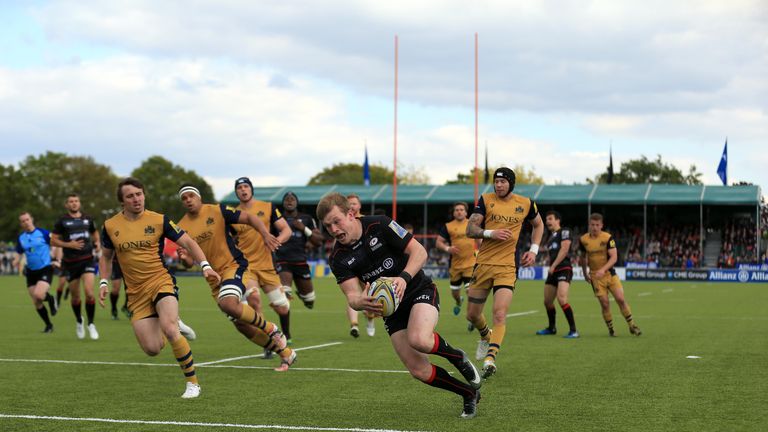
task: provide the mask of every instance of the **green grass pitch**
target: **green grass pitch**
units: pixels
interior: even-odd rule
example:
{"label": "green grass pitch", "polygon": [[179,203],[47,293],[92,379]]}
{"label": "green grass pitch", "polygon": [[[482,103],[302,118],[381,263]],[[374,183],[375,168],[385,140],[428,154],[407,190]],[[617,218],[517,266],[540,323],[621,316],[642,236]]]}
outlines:
{"label": "green grass pitch", "polygon": [[[279,361],[254,357],[237,360],[217,361],[261,354],[259,348],[240,336],[217,309],[202,278],[179,277],[182,318],[199,333],[192,346],[196,364],[218,362],[197,368],[203,392],[198,400],[182,400],[183,379],[169,346],[156,358],[146,357],[138,346],[126,318],[112,322],[107,311],[98,308],[96,321],[101,340],[76,340],[72,310],[66,302],[54,319],[54,334],[42,334],[43,323],[34,312],[21,277],[1,277],[0,290],[0,431],[99,430],[168,431],[267,429],[323,430],[470,431],[686,431],[767,430],[768,367],[768,285],[758,284],[625,282],[625,292],[643,336],[631,337],[616,305],[612,304],[618,337],[609,339],[597,302],[584,282],[573,282],[570,299],[582,338],[573,341],[562,338],[568,327],[558,307],[558,336],[535,336],[535,331],[545,326],[541,282],[520,282],[507,322],[507,334],[498,359],[498,373],[484,383],[478,417],[471,421],[460,420],[461,398],[415,381],[404,370],[391,347],[379,319],[376,336],[349,337],[342,294],[330,278],[315,280],[318,299],[315,309],[307,310],[298,300],[292,303],[292,333],[299,357],[294,369],[282,374],[271,370]],[[464,318],[453,316],[447,280],[439,281],[443,309],[437,330],[452,344],[474,354],[477,336],[467,332]],[[110,423],[72,418],[130,420],[136,423]],[[455,372],[445,360],[434,356],[433,362]],[[187,422],[201,425],[163,424],[151,422]],[[27,360],[59,360],[68,362],[31,362]]]}

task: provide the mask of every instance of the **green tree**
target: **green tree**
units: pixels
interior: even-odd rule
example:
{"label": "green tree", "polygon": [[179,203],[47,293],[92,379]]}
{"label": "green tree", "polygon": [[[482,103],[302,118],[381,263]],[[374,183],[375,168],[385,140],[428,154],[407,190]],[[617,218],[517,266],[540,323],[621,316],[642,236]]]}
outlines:
{"label": "green tree", "polygon": [[22,178],[20,172],[11,165],[8,166],[0,165],[0,206],[3,210],[0,213],[0,241],[8,241],[14,239],[19,231],[19,226],[18,217],[24,206],[25,197],[30,194],[25,188],[29,185]]}
{"label": "green tree", "polygon": [[[657,183],[698,185],[702,184],[701,179],[702,174],[698,172],[695,165],[691,165],[687,174],[684,174],[681,170],[674,166],[663,162],[660,154],[654,161],[649,159],[644,155],[639,159],[633,159],[626,162],[622,163],[619,171],[614,173],[613,179],[613,183],[624,184],[634,184]],[[608,175],[608,168],[606,171],[600,174],[593,180],[587,182],[600,184],[607,183]]]}
{"label": "green tree", "polygon": [[[354,163],[339,163],[324,169],[310,178],[308,185],[359,184],[363,184],[363,165]],[[398,184],[429,184],[429,177],[425,174],[423,169],[418,169],[414,167],[398,164]],[[369,164],[370,184],[392,184],[394,174],[392,170],[384,166],[375,164]]]}
{"label": "green tree", "polygon": [[[13,183],[9,189],[2,193],[13,201],[3,209],[3,213],[15,217],[22,211],[29,211],[35,219],[36,225],[51,230],[56,220],[65,212],[64,204],[69,193],[77,193],[81,199],[83,212],[96,219],[98,225],[109,214],[114,212],[118,207],[115,196],[115,189],[118,179],[109,166],[97,163],[91,157],[73,156],[55,152],[48,152],[39,156],[30,156],[20,163],[18,170],[7,167],[3,169],[3,181],[9,181]],[[14,232],[18,232],[17,220]],[[4,218],[3,230],[7,226]]]}
{"label": "green tree", "polygon": [[[534,173],[532,169],[527,169],[521,165],[517,165],[512,168],[515,173],[515,184],[544,184],[544,179]],[[474,184],[475,180],[475,168],[466,173],[459,173],[456,175],[456,179],[447,181],[446,184]],[[479,167],[477,171],[479,183],[485,183],[485,170]],[[493,180],[491,178],[498,167],[489,168],[489,182]]]}
{"label": "green tree", "polygon": [[204,203],[216,203],[212,188],[205,180],[192,170],[187,170],[180,166],[174,164],[160,156],[153,156],[143,161],[141,165],[132,171],[131,176],[140,180],[145,185],[146,203],[147,208],[169,216],[172,220],[177,221],[182,217],[185,211],[178,197],[178,191],[181,185],[188,183],[195,185],[200,191]]}

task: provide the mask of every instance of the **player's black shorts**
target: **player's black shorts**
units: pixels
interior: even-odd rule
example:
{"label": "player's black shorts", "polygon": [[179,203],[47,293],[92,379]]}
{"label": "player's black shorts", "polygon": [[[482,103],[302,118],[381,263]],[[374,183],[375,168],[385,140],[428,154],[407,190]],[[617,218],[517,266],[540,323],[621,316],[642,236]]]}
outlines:
{"label": "player's black shorts", "polygon": [[565,270],[559,270],[549,274],[545,282],[546,285],[551,285],[557,287],[559,282],[564,282],[571,283],[573,277],[573,273],[572,269],[567,269]]}
{"label": "player's black shorts", "polygon": [[311,272],[309,267],[306,262],[301,263],[297,262],[284,262],[276,262],[275,266],[277,273],[286,272],[290,272],[295,279],[311,280]]}
{"label": "player's black shorts", "polygon": [[425,280],[420,286],[415,289],[407,290],[395,313],[388,317],[384,317],[384,322],[386,330],[390,336],[396,332],[407,328],[411,310],[414,304],[419,303],[426,303],[432,305],[439,311],[439,294],[436,285],[426,277]]}
{"label": "player's black shorts", "polygon": [[62,277],[66,277],[66,273],[62,268],[60,265],[56,267],[53,267],[53,275],[55,276]]}
{"label": "player's black shorts", "polygon": [[79,279],[83,274],[88,273],[96,273],[97,263],[95,259],[88,259],[80,261],[71,263],[62,263],[62,267],[66,272],[68,281]]}
{"label": "player's black shorts", "polygon": [[123,279],[123,274],[120,266],[118,261],[114,260],[113,263],[111,275],[111,280]]}
{"label": "player's black shorts", "polygon": [[49,265],[37,270],[31,270],[25,267],[24,272],[26,279],[27,287],[35,286],[39,281],[43,281],[49,284],[52,282],[53,274],[53,267]]}

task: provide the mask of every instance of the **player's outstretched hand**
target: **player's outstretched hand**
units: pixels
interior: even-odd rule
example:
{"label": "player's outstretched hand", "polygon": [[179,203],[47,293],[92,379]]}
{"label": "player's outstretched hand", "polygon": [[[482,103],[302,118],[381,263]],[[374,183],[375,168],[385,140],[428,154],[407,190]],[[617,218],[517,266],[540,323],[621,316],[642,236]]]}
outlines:
{"label": "player's outstretched hand", "polygon": [[212,268],[207,268],[203,270],[203,274],[206,280],[212,285],[217,285],[221,282],[221,278],[219,274],[215,272]]}
{"label": "player's outstretched hand", "polygon": [[375,301],[373,297],[366,295],[370,288],[370,283],[366,283],[364,287],[364,291],[357,298],[350,301],[349,306],[355,310],[369,312],[374,314],[377,316],[381,316],[383,311],[383,305]]}
{"label": "player's outstretched hand", "polygon": [[105,300],[107,296],[108,290],[108,285],[102,281],[101,280],[99,287],[99,303],[102,308],[106,307],[105,306]]}
{"label": "player's outstretched hand", "polygon": [[493,238],[499,240],[504,241],[508,240],[512,238],[512,232],[508,229],[495,229],[497,230],[493,230],[492,237]]}
{"label": "player's outstretched hand", "polygon": [[274,251],[278,249],[281,245],[280,241],[273,235],[271,234],[267,234],[264,238],[264,242],[266,246],[270,251]]}
{"label": "player's outstretched hand", "polygon": [[521,259],[521,263],[522,267],[527,267],[532,266],[535,262],[536,255],[535,255],[530,251],[526,251],[523,255]]}
{"label": "player's outstretched hand", "polygon": [[407,284],[405,280],[403,278],[397,277],[393,277],[395,278],[392,278],[393,283],[393,287],[398,298],[398,302],[402,301],[406,288]]}

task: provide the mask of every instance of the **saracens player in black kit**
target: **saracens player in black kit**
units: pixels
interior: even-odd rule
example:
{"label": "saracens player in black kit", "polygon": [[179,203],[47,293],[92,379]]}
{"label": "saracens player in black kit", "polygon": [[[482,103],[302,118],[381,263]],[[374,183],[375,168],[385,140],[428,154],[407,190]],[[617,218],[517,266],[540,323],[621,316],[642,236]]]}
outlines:
{"label": "saracens player in black kit", "polygon": [[[308,241],[315,247],[322,245],[323,238],[314,219],[308,214],[298,212],[298,198],[295,193],[290,191],[285,193],[282,200],[283,212],[283,217],[292,230],[292,235],[280,248],[275,251],[275,266],[285,293],[290,293],[292,284],[295,283],[299,297],[307,308],[312,309],[316,298],[312,282],[311,272],[307,262],[307,256],[306,245]],[[273,226],[273,234],[277,235],[277,231]]]}
{"label": "saracens player in black kit", "polygon": [[82,213],[80,200],[78,194],[69,194],[66,202],[67,214],[63,215],[55,224],[52,234],[51,245],[63,248],[62,270],[66,273],[71,297],[71,305],[77,322],[76,327],[76,334],[79,339],[85,338],[85,330],[81,314],[80,282],[82,278],[86,297],[86,311],[88,322],[88,330],[90,338],[95,340],[100,337],[94,324],[95,307],[94,282],[98,257],[100,253],[100,242],[99,233],[96,229],[93,218]]}
{"label": "saracens player in black kit", "polygon": [[[390,278],[400,301],[398,309],[390,316],[384,318],[385,327],[396,352],[413,377],[429,385],[453,392],[461,396],[464,402],[461,418],[471,418],[476,416],[476,407],[480,397],[481,378],[477,370],[463,351],[452,347],[434,330],[438,320],[439,302],[437,287],[422,270],[427,258],[427,251],[412,235],[394,221],[386,216],[364,216],[357,219],[350,210],[346,197],[338,193],[330,193],[321,199],[317,207],[317,217],[336,241],[329,258],[331,269],[351,308],[355,310],[365,310],[381,316],[382,306],[360,290],[360,284],[364,282],[366,290],[372,281],[382,277]],[[457,368],[469,384],[452,377],[446,370],[431,363],[427,354],[434,354],[445,358]]]}
{"label": "saracens player in black kit", "polygon": [[555,296],[566,317],[570,327],[570,331],[564,338],[578,338],[579,334],[576,329],[573,311],[568,302],[568,293],[573,274],[570,256],[570,249],[572,241],[571,230],[560,226],[561,216],[557,211],[547,211],[545,221],[550,233],[548,245],[550,267],[544,288],[544,304],[548,315],[549,323],[547,328],[537,331],[536,335],[553,335],[557,332],[555,322],[556,313],[553,303]]}

